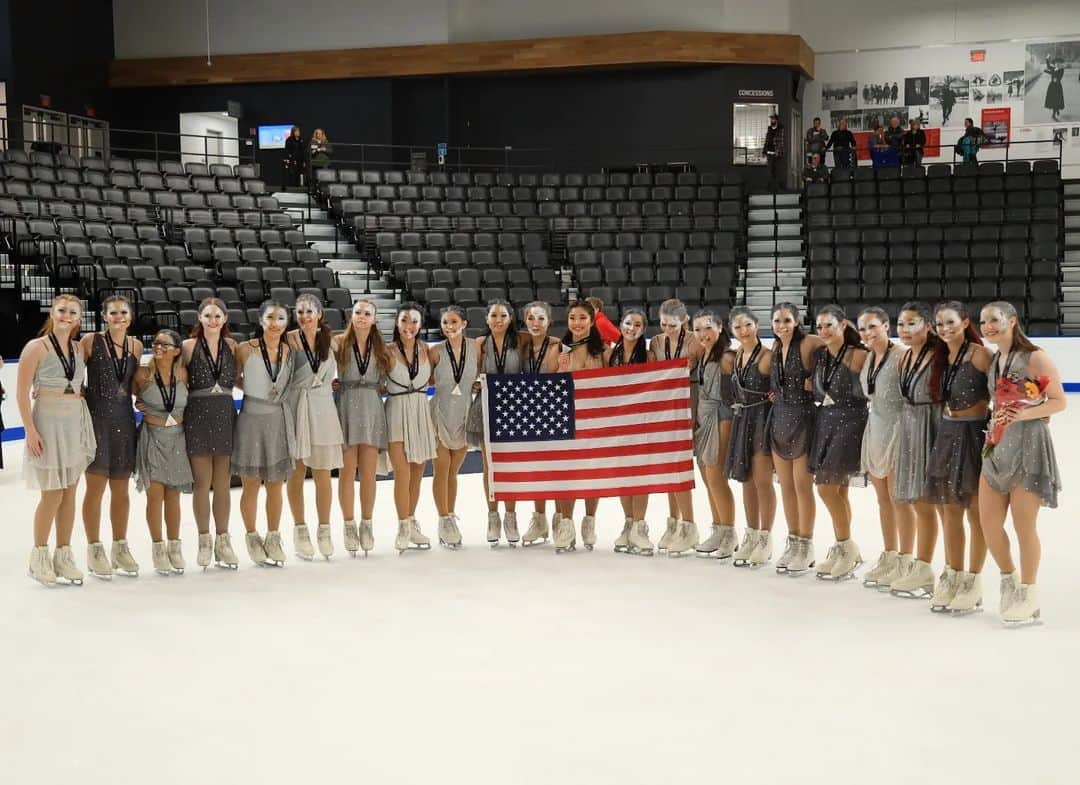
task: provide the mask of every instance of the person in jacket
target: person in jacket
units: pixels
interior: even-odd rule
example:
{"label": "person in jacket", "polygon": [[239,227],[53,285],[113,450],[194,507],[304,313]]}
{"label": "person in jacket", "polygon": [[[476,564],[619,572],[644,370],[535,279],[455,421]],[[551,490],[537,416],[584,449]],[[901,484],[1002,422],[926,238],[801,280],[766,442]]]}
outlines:
{"label": "person in jacket", "polygon": [[826,147],[829,140],[828,132],[821,127],[821,117],[815,117],[812,122],[812,128],[806,132],[805,143],[807,163],[809,162],[814,154],[819,154],[823,160]]}
{"label": "person in jacket", "polygon": [[312,178],[314,181],[317,171],[330,165],[333,149],[323,129],[317,127],[313,133],[309,146],[309,151],[310,163],[312,171]]}
{"label": "person in jacket", "polygon": [[978,164],[977,154],[979,149],[984,140],[984,135],[982,129],[974,125],[972,118],[964,118],[965,130],[963,135],[957,145],[957,152],[961,155],[963,164]]}
{"label": "person in jacket", "polygon": [[920,165],[924,154],[926,142],[926,133],[921,129],[920,122],[916,119],[911,119],[909,123],[909,130],[903,135],[902,144],[902,158],[904,165],[915,166]]}
{"label": "person in jacket", "polygon": [[900,118],[893,114],[889,119],[887,128],[885,132],[885,137],[889,146],[899,160],[902,152],[903,144],[904,130],[900,123]]}
{"label": "person in jacket", "polygon": [[599,297],[589,297],[585,299],[594,309],[596,313],[595,318],[595,325],[606,345],[611,346],[618,342],[621,336],[621,332],[603,312],[604,303]]}
{"label": "person in jacket", "polygon": [[294,125],[285,143],[284,166],[286,187],[298,187],[302,185],[303,177],[306,172],[306,149],[303,141],[300,127]]}
{"label": "person in jacket", "polygon": [[762,152],[766,159],[769,171],[769,186],[773,193],[783,188],[785,182],[784,167],[785,134],[784,127],[779,121],[778,115],[770,114],[770,126],[767,130]]}
{"label": "person in jacket", "polygon": [[834,153],[834,163],[836,167],[853,167],[857,165],[855,152],[856,144],[855,136],[848,128],[847,121],[842,119],[838,124],[837,129],[830,135],[826,150],[832,149]]}
{"label": "person in jacket", "polygon": [[821,154],[813,153],[810,163],[805,166],[803,172],[803,180],[805,184],[818,183],[827,183],[829,180],[829,172],[826,166],[822,163]]}

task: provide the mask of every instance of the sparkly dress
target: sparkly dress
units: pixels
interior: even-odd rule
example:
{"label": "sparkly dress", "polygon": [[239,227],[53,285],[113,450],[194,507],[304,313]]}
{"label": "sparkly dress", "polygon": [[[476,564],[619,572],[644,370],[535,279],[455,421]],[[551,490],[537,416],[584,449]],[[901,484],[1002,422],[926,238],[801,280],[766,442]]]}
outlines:
{"label": "sparkly dress", "polygon": [[292,419],[295,438],[292,457],[303,461],[307,468],[318,470],[331,470],[342,467],[342,453],[343,435],[333,397],[332,385],[336,369],[336,359],[332,351],[318,364],[317,373],[313,373],[306,354],[303,350],[291,349],[292,373],[285,397],[287,415]]}
{"label": "sparkly dress", "polygon": [[[680,358],[689,358],[691,337],[684,326],[673,346],[665,335],[659,335],[652,339],[650,346],[653,350],[657,360],[670,360]],[[691,369],[690,380],[690,394],[692,418],[694,422],[697,422],[696,412],[700,393],[698,374]]]}
{"label": "sparkly dress", "polygon": [[185,437],[189,457],[202,456],[230,456],[233,452],[233,437],[237,413],[233,393],[235,378],[235,364],[234,353],[225,339],[221,338],[219,343],[220,375],[217,383],[223,392],[213,392],[215,382],[209,359],[203,349],[201,340],[196,340],[188,366],[189,401],[185,414]]}
{"label": "sparkly dress", "polygon": [[427,385],[431,372],[426,351],[420,350],[418,358],[418,369],[415,377],[410,377],[408,365],[398,357],[387,377],[388,396],[385,405],[385,411],[388,431],[387,442],[402,442],[408,463],[421,464],[436,457],[436,437],[431,415],[431,408],[427,400]]}
{"label": "sparkly dress", "polygon": [[[108,343],[111,339],[108,334],[94,334],[91,355],[88,361],[85,396],[93,424],[97,446],[94,462],[87,468],[87,472],[115,479],[126,479],[134,472],[136,446],[136,425],[132,399],[132,382],[140,361],[134,354],[128,354],[124,361],[122,377],[118,380],[112,354]],[[123,350],[116,350],[121,356]]]}
{"label": "sparkly dress", "polygon": [[[1005,495],[1019,486],[1041,497],[1043,507],[1057,507],[1057,495],[1062,485],[1047,419],[1012,422],[1004,431],[1001,440],[983,461],[982,474],[992,489]],[[1008,375],[1022,378],[1028,375],[1030,352],[1017,352],[1007,370]],[[999,357],[995,354],[988,380],[988,387],[992,396],[998,376]]]}
{"label": "sparkly dress", "polygon": [[[32,417],[34,426],[43,441],[43,450],[40,456],[35,457],[24,447],[23,476],[28,488],[41,491],[65,489],[76,484],[96,456],[96,439],[89,411],[84,398],[79,395],[50,395],[34,398],[32,402]],[[36,368],[33,381],[33,390],[61,392],[69,385],[60,358],[56,356],[50,344],[45,341],[47,352]],[[84,378],[85,368],[77,343],[72,342],[76,352],[74,359],[74,376],[70,385],[78,392]]]}
{"label": "sparkly dress", "polygon": [[769,414],[768,427],[771,453],[781,459],[794,460],[808,454],[814,425],[814,408],[812,396],[805,388],[805,383],[810,374],[803,366],[801,356],[801,338],[790,343],[786,359],[782,362],[782,348],[779,341],[776,342],[770,374],[771,389],[776,396]]}
{"label": "sparkly dress", "polygon": [[725,475],[730,479],[745,483],[751,477],[754,456],[761,454],[770,454],[768,429],[769,415],[772,406],[768,398],[771,383],[770,376],[761,373],[758,359],[738,373],[738,366],[732,376],[733,402],[732,406],[733,412],[732,426],[727,455],[725,459]]}
{"label": "sparkly dress", "polygon": [[819,404],[808,459],[808,468],[814,475],[815,484],[828,485],[847,485],[854,476],[861,474],[861,451],[868,415],[866,402],[858,375],[844,363],[857,349],[848,348],[839,358],[830,358],[828,347],[823,346],[815,352],[814,372],[812,378],[814,400]]}
{"label": "sparkly dress", "polygon": [[232,468],[234,474],[258,479],[265,482],[280,482],[288,479],[294,469],[295,436],[292,417],[288,416],[284,404],[293,366],[291,357],[284,357],[280,369],[275,362],[271,367],[279,373],[275,383],[267,372],[261,352],[257,346],[252,346],[243,369],[244,396],[242,410],[236,419]]}
{"label": "sparkly dress", "polygon": [[902,393],[903,400],[899,425],[894,490],[894,500],[901,503],[913,503],[927,500],[927,465],[940,423],[943,405],[932,400],[929,381],[932,363],[928,362],[921,368],[914,372],[907,395]]}
{"label": "sparkly dress", "polygon": [[[520,374],[523,369],[522,361],[517,349],[517,340],[508,333],[504,337],[505,356],[502,358],[503,366],[500,370],[495,353],[492,335],[485,336],[483,340],[483,349],[482,372],[486,374]],[[477,393],[474,398],[470,407],[466,428],[469,447],[480,448],[483,442],[482,393]]]}
{"label": "sparkly dress", "polygon": [[[171,414],[180,424],[169,426],[155,426],[143,421],[139,428],[137,455],[135,471],[136,486],[139,491],[145,491],[153,481],[183,492],[191,492],[193,480],[186,447],[184,416],[188,400],[188,389],[185,383],[178,380],[176,386],[176,396]],[[138,396],[138,401],[144,405],[146,414],[166,421],[170,413],[165,410],[163,397],[155,381],[151,379]]]}
{"label": "sparkly dress", "polygon": [[368,364],[362,375],[354,353],[344,367],[338,370],[340,388],[337,399],[337,410],[343,438],[343,444],[347,446],[366,445],[384,451],[387,446],[387,421],[381,391],[385,384],[374,355],[368,358]]}
{"label": "sparkly dress", "polygon": [[699,377],[697,386],[698,390],[694,435],[694,454],[702,466],[715,466],[722,463],[726,456],[721,454],[720,449],[721,436],[720,429],[721,422],[733,420],[731,375],[723,373],[720,361],[705,362],[699,373],[692,374],[692,378]]}
{"label": "sparkly dress", "polygon": [[[456,384],[447,342],[443,342],[437,350],[440,358],[434,368],[433,377],[435,391],[430,400],[431,417],[438,441],[450,450],[458,450],[468,447],[467,432],[467,423],[472,402],[471,397],[472,386],[478,376],[475,344],[471,340],[462,338],[463,357],[459,359],[463,364],[461,379]],[[456,387],[458,394],[453,394]]]}
{"label": "sparkly dress", "polygon": [[969,357],[958,366],[945,396],[946,379],[943,379],[943,394],[946,410],[939,425],[927,466],[927,499],[939,504],[955,505],[967,508],[976,496],[983,462],[981,452],[984,442],[988,416],[955,417],[949,414],[949,410],[958,411],[969,408],[989,399],[987,376],[972,364]]}
{"label": "sparkly dress", "polygon": [[869,401],[869,412],[861,448],[861,471],[879,479],[886,478],[895,468],[899,431],[899,425],[903,401],[899,385],[898,364],[904,350],[894,345],[888,352],[879,369],[875,369],[874,391],[870,392],[870,371],[874,358],[873,354],[869,355],[859,376],[864,395]]}

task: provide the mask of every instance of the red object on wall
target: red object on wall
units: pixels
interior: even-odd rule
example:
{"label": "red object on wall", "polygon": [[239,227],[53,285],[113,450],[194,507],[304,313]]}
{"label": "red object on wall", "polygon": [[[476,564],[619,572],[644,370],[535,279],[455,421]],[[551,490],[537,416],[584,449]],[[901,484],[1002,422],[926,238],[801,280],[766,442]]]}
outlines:
{"label": "red object on wall", "polygon": [[[926,136],[926,145],[924,149],[924,158],[937,158],[940,154],[941,128],[922,128]],[[858,160],[870,160],[869,140],[873,132],[863,131],[865,132],[853,132],[856,139],[856,156]]]}
{"label": "red object on wall", "polygon": [[981,126],[986,137],[985,148],[1007,146],[1011,137],[1011,107],[1002,107],[1000,108],[982,108],[981,113]]}
{"label": "red object on wall", "polygon": [[51,96],[43,94],[39,96],[40,102],[40,106],[46,108],[50,107],[51,103]]}
{"label": "red object on wall", "polygon": [[970,50],[970,58],[971,62],[984,62],[986,58],[986,49],[979,49],[977,50]]}

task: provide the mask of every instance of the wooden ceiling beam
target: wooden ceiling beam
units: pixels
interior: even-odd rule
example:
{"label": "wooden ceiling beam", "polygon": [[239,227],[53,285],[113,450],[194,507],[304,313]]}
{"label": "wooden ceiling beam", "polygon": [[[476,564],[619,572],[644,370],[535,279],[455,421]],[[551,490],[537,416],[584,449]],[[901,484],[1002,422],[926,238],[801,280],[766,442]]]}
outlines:
{"label": "wooden ceiling beam", "polygon": [[730,64],[783,66],[813,78],[814,54],[799,35],[658,31],[618,34],[334,50],[226,55],[215,55],[209,67],[204,57],[187,57],[113,60],[110,69],[111,87],[199,85],[384,77],[401,77],[526,72],[615,67]]}

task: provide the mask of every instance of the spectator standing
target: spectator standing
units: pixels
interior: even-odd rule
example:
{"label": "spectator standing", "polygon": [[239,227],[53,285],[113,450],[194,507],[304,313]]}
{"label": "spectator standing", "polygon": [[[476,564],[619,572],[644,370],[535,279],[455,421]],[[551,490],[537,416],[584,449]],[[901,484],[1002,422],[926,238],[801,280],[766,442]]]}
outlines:
{"label": "spectator standing", "polygon": [[857,165],[855,153],[856,141],[854,135],[848,128],[846,120],[840,120],[837,128],[830,137],[826,150],[832,149],[834,153],[834,163],[836,167],[853,167]]}
{"label": "spectator standing", "polygon": [[818,154],[823,160],[829,139],[829,135],[827,131],[821,127],[821,117],[815,117],[812,122],[812,128],[807,131],[805,140],[806,142],[806,158],[809,163],[814,154]]}
{"label": "spectator standing", "polygon": [[595,312],[594,323],[604,342],[609,346],[616,344],[620,339],[622,334],[619,328],[613,324],[603,311],[604,303],[599,297],[589,297],[585,300],[594,307]]}
{"label": "spectator standing", "polygon": [[884,128],[877,125],[869,141],[869,147],[873,168],[879,168],[899,165],[899,159],[896,150],[890,145]]}
{"label": "spectator standing", "polygon": [[770,126],[767,130],[762,153],[766,158],[769,170],[769,187],[774,192],[779,190],[785,185],[784,166],[785,134],[784,126],[779,122],[778,114],[770,114]]}
{"label": "spectator standing", "polygon": [[889,124],[885,134],[886,141],[894,154],[899,162],[903,145],[904,130],[900,124],[900,118],[896,115],[892,115],[889,119]]}
{"label": "spectator standing", "polygon": [[311,139],[309,146],[310,161],[312,172],[312,180],[316,180],[316,173],[318,170],[329,166],[333,149],[323,129],[316,128]]}
{"label": "spectator standing", "polygon": [[909,123],[909,129],[903,136],[902,148],[903,152],[903,161],[904,165],[916,166],[920,165],[924,154],[926,142],[926,135],[917,119],[911,119]]}
{"label": "spectator standing", "polygon": [[829,171],[822,161],[822,157],[820,153],[814,153],[811,157],[811,161],[804,167],[803,174],[803,179],[805,184],[818,183],[828,183],[829,179]]}
{"label": "spectator standing", "polygon": [[982,129],[974,125],[972,118],[964,118],[965,130],[964,134],[959,141],[957,147],[963,163],[968,164],[978,164],[977,153],[984,139],[984,135]]}
{"label": "spectator standing", "polygon": [[300,187],[303,182],[303,176],[306,171],[306,150],[300,127],[293,125],[289,136],[285,142],[285,153],[284,162],[286,187]]}

